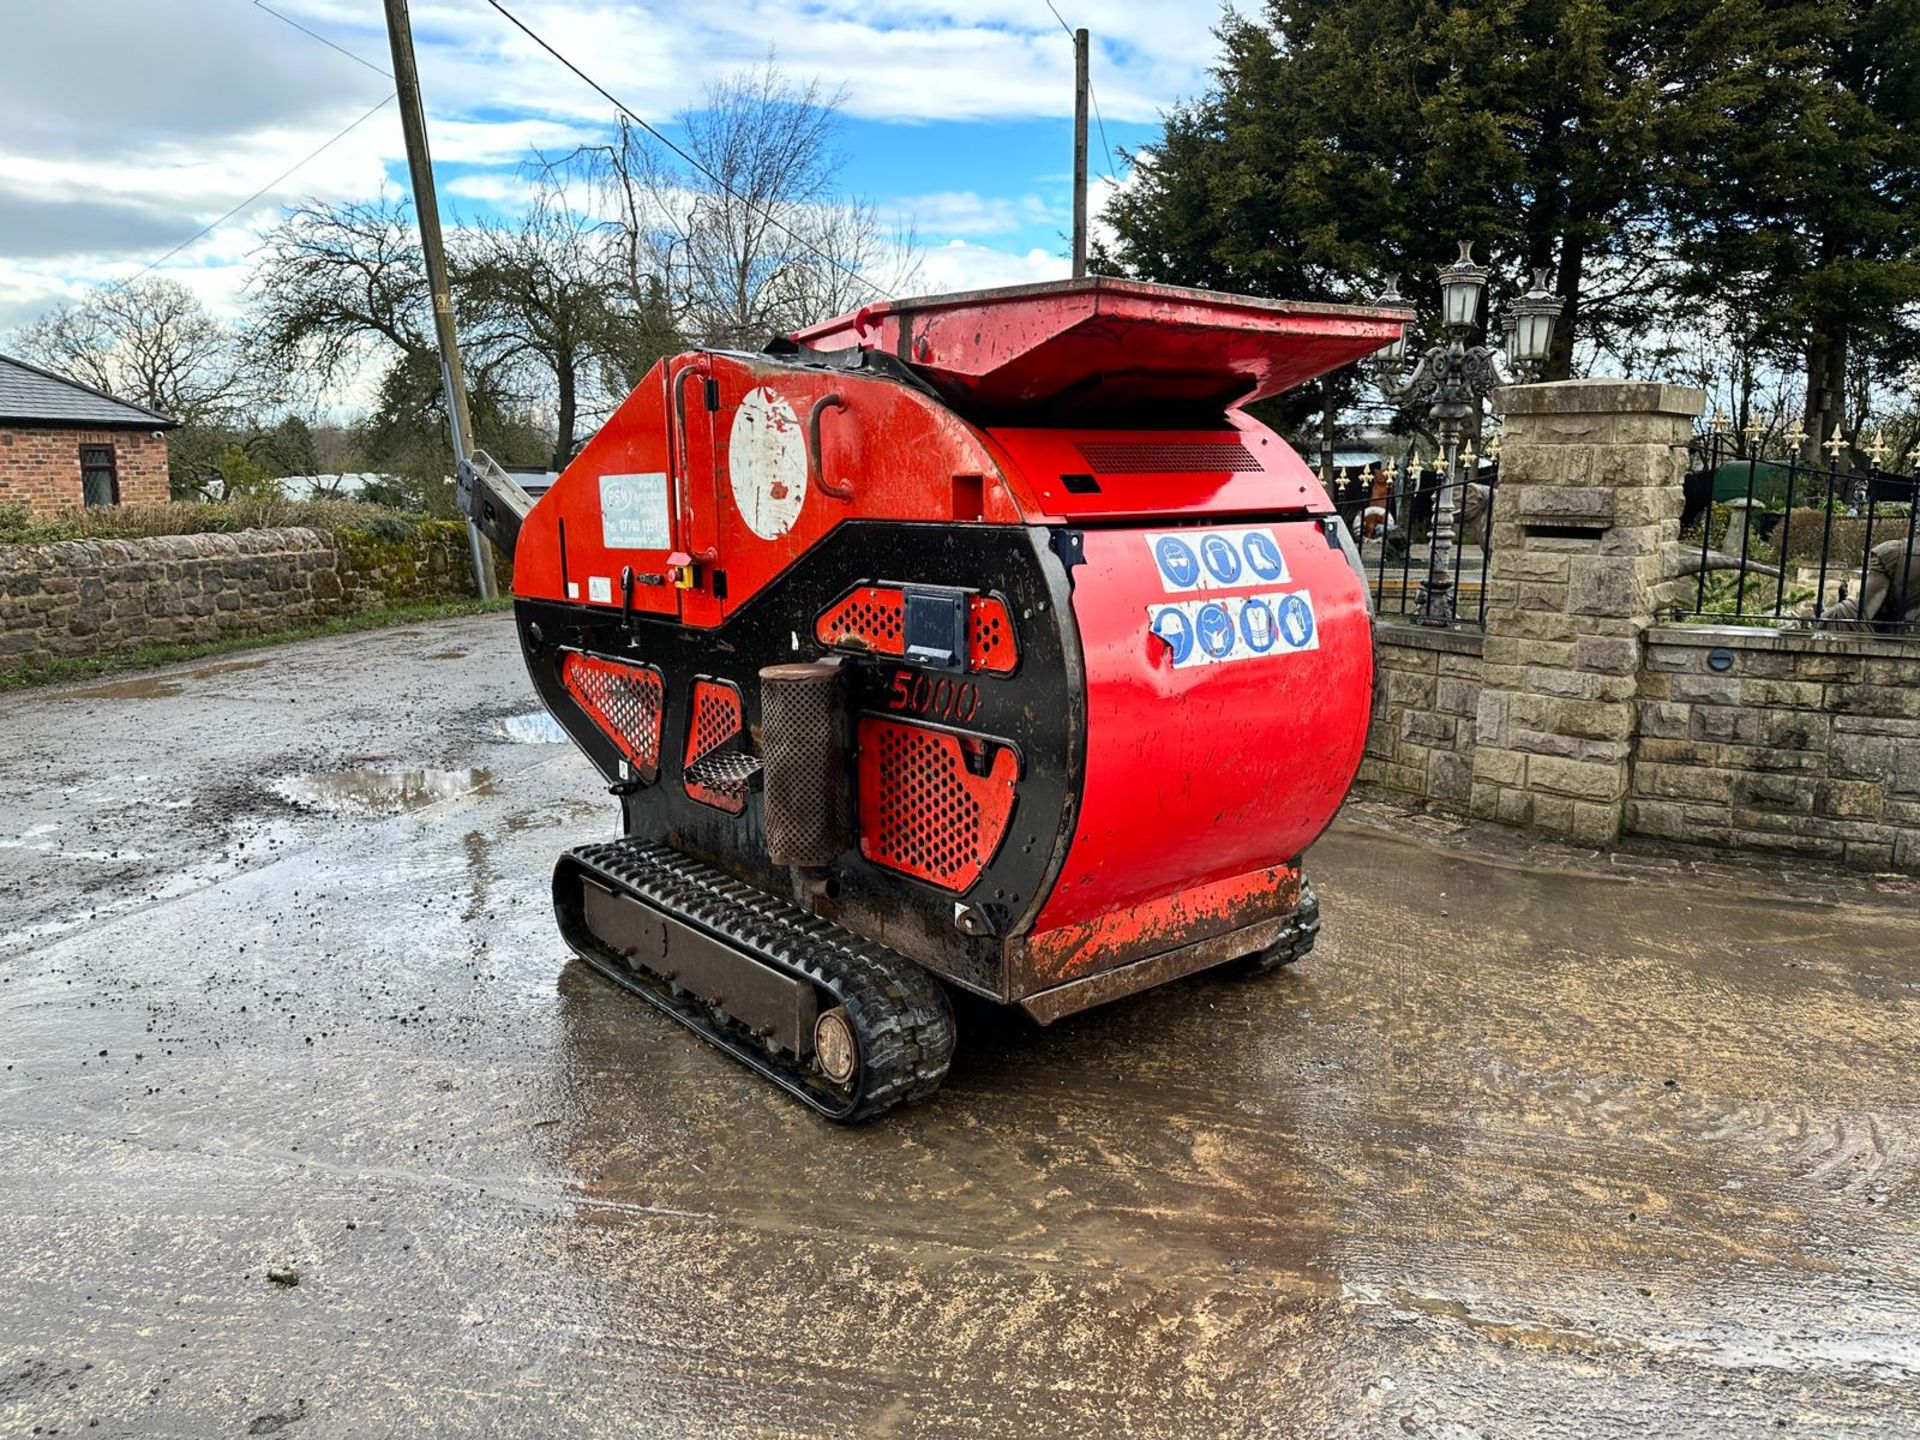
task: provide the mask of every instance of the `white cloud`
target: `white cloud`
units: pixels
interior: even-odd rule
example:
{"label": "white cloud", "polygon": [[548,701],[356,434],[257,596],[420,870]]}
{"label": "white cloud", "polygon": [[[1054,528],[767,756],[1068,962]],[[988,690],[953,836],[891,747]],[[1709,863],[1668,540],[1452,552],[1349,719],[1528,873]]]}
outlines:
{"label": "white cloud", "polygon": [[[362,0],[275,0],[275,7],[367,61],[361,65],[241,0],[64,0],[11,8],[0,58],[0,333],[91,283],[130,276],[265,185],[266,194],[164,267],[224,310],[233,310],[250,253],[283,204],[305,198],[364,199],[379,194],[403,159],[395,110],[389,105],[310,161],[306,158],[387,92],[388,50],[379,7]],[[788,74],[844,93],[849,117],[897,123],[1063,117],[1071,112],[1071,46],[1041,0],[743,0],[723,7],[690,7],[657,0],[510,0],[513,10],[610,90],[654,121],[699,101],[708,83],[775,55]],[[437,162],[462,170],[443,184],[451,207],[512,208],[526,187],[517,170],[530,147],[560,152],[601,133],[611,106],[479,0],[413,0],[412,13]],[[1105,117],[1145,121],[1204,82],[1215,8],[1150,0],[1059,1],[1068,18],[1094,26],[1094,81]],[[996,249],[979,241],[1066,228],[1060,200],[935,190],[883,207],[915,222],[925,248],[924,288],[968,288],[1063,275],[1066,262],[1041,250]],[[84,84],[75,84],[74,55],[85,55]]]}
{"label": "white cloud", "polygon": [[528,180],[516,172],[485,172],[462,175],[438,185],[440,196],[477,201],[495,209],[517,210],[523,207],[529,194]]}
{"label": "white cloud", "polygon": [[913,223],[920,235],[929,239],[1010,234],[1034,225],[1059,225],[1065,222],[1044,199],[1031,193],[1018,196],[984,196],[972,191],[949,191],[907,197],[891,202],[890,208]]}
{"label": "white cloud", "polygon": [[920,293],[937,294],[1068,278],[1071,267],[1068,258],[1035,248],[1020,254],[955,240],[947,245],[925,249],[919,253],[919,270],[914,288]]}

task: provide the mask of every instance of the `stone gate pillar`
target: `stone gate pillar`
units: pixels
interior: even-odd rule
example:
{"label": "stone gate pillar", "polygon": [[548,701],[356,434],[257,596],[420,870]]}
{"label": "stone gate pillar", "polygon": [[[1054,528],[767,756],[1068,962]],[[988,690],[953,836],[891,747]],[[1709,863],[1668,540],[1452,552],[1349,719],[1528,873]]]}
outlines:
{"label": "stone gate pillar", "polygon": [[1476,817],[1525,826],[1583,845],[1611,845],[1621,833],[1636,720],[1635,691],[1645,631],[1654,620],[1655,590],[1677,538],[1691,424],[1704,407],[1703,391],[1672,385],[1611,380],[1585,380],[1505,388],[1495,398],[1504,419],[1500,479],[1494,501],[1482,687],[1477,708],[1471,810]]}

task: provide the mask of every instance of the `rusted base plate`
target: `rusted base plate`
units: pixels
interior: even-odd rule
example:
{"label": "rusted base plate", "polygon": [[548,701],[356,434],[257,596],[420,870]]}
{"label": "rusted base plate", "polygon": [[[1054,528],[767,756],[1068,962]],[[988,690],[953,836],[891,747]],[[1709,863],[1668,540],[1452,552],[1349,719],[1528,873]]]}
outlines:
{"label": "rusted base plate", "polygon": [[1310,949],[1319,928],[1319,909],[1310,887],[1301,885],[1301,903],[1293,914],[1270,918],[1157,955],[1042,991],[1021,1001],[1022,1008],[1043,1025],[1088,1008],[1210,968],[1239,960],[1251,960],[1259,970],[1274,968],[1299,958]]}

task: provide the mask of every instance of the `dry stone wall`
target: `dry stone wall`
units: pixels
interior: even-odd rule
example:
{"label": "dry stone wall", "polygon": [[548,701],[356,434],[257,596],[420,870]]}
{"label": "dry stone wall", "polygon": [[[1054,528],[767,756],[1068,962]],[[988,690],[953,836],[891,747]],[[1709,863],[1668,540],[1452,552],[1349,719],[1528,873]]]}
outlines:
{"label": "dry stone wall", "polygon": [[292,528],[119,540],[94,540],[0,546],[0,669],[29,666],[56,659],[103,655],[161,643],[190,643],[272,633],[328,619],[392,606],[469,597],[473,589],[463,528],[449,523],[430,522],[379,535]]}

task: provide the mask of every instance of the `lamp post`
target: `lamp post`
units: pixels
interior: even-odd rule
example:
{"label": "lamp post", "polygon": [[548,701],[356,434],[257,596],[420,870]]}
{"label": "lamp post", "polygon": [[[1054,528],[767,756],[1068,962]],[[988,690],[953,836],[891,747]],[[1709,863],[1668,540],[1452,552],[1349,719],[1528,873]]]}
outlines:
{"label": "lamp post", "polygon": [[[1462,241],[1458,260],[1440,271],[1441,316],[1446,338],[1426,351],[1409,374],[1405,374],[1406,335],[1376,354],[1376,379],[1386,396],[1409,405],[1425,402],[1444,456],[1443,480],[1434,505],[1428,572],[1419,590],[1413,619],[1418,625],[1447,626],[1457,621],[1452,569],[1455,527],[1455,494],[1459,487],[1460,445],[1469,421],[1495,386],[1532,380],[1550,353],[1554,325],[1564,302],[1549,290],[1546,269],[1535,270],[1531,289],[1508,304],[1502,323],[1503,347],[1469,346],[1467,340],[1476,327],[1489,270],[1472,260],[1471,242]],[[1376,305],[1404,310],[1410,328],[1418,311],[1399,294],[1393,277]]]}

